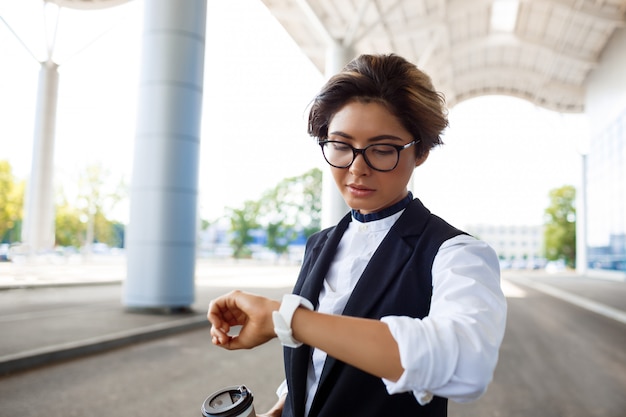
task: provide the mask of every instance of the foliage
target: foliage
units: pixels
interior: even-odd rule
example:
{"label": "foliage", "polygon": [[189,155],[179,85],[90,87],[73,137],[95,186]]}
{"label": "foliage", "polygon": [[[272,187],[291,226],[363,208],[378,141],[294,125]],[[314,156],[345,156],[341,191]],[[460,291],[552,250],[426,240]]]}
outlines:
{"label": "foliage", "polygon": [[110,172],[99,164],[87,166],[84,172],[79,176],[79,191],[78,200],[82,209],[82,213],[87,220],[87,226],[85,243],[89,245],[95,242],[99,242],[106,243],[112,246],[118,243],[114,231],[114,224],[106,217],[105,213],[112,211],[115,206],[124,196],[126,189],[123,181],[113,185],[113,189],[107,189],[107,185],[113,183],[109,180],[110,176]]}
{"label": "foliage", "polygon": [[[98,165],[89,166],[79,175],[79,188],[73,205],[62,189],[58,191],[55,212],[55,245],[80,247],[87,242],[102,242],[114,246],[121,246],[119,224],[109,220],[106,216],[125,195],[126,191],[123,181],[115,184],[113,190],[107,188],[110,173]],[[0,241],[14,242],[20,239],[19,230],[23,217],[23,211],[25,188],[25,181],[19,182],[14,178],[10,164],[6,161],[0,161]],[[89,234],[90,227],[93,232]]]}
{"label": "foliage", "polygon": [[201,223],[200,228],[201,230],[205,230],[209,228],[212,224],[213,222],[210,221],[205,219],[201,219]]}
{"label": "foliage", "polygon": [[7,240],[10,242],[18,240],[18,229],[21,222],[22,216],[25,186],[23,181],[18,182],[13,175],[11,166],[8,161],[0,161],[0,242]]}
{"label": "foliage", "polygon": [[231,208],[228,209],[231,223],[231,230],[233,233],[230,242],[231,246],[233,249],[233,256],[238,259],[246,257],[250,255],[250,251],[247,245],[252,242],[253,238],[250,233],[250,232],[258,227],[257,219],[259,207],[259,202],[249,200],[244,202],[244,207],[239,209]]}
{"label": "foliage", "polygon": [[299,176],[284,179],[274,188],[265,192],[261,198],[260,207],[260,214],[261,222],[265,227],[267,238],[266,246],[278,255],[286,253],[289,244],[297,238],[300,232],[307,238],[313,233],[320,230],[320,226],[322,174],[321,170],[315,168]]}
{"label": "foliage", "polygon": [[58,190],[56,208],[55,240],[57,245],[78,247],[97,242],[105,243],[110,246],[117,247],[123,244],[119,231],[119,223],[109,220],[107,216],[114,208],[117,203],[123,199],[126,194],[126,185],[120,180],[117,184],[110,182],[110,172],[99,165],[89,165],[79,174],[78,189],[73,199],[74,203],[70,203],[70,199],[62,189]]}
{"label": "foliage", "polygon": [[576,251],[576,211],[575,206],[576,190],[571,184],[549,191],[550,204],[545,211],[545,229],[544,233],[545,247],[545,255],[548,260],[556,260],[563,259],[568,266],[575,267]]}
{"label": "foliage", "polygon": [[297,238],[298,234],[293,225],[286,224],[280,220],[278,221],[268,223],[265,228],[267,236],[266,246],[271,250],[278,255],[285,254],[288,250],[290,243]]}
{"label": "foliage", "polygon": [[267,237],[265,245],[276,254],[280,255],[286,253],[290,244],[301,234],[306,238],[315,232],[320,230],[321,218],[321,205],[322,171],[316,168],[301,175],[284,179],[273,188],[264,192],[259,201],[246,201],[243,208],[235,209],[230,208],[227,214],[231,220],[231,230],[233,236],[230,242],[236,258],[247,256],[251,253],[248,246],[253,240],[251,232],[256,229],[263,228]]}
{"label": "foliage", "polygon": [[67,246],[80,247],[84,244],[86,229],[86,224],[81,221],[81,211],[69,204],[64,196],[62,196],[57,200],[55,215],[55,244],[61,246]]}

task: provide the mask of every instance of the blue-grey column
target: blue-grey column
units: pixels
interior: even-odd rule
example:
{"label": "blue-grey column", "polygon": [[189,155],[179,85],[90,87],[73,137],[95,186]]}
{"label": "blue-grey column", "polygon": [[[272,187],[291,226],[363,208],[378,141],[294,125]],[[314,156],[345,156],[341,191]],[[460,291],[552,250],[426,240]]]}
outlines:
{"label": "blue-grey column", "polygon": [[[322,191],[322,210],[321,223],[322,229],[336,224],[349,210],[349,209],[337,188],[330,172],[330,168],[323,172]],[[337,42],[333,42],[327,49],[325,71],[326,78],[330,78],[341,70],[350,60],[354,58],[351,48],[344,46]]]}
{"label": "blue-grey column", "polygon": [[25,213],[22,228],[21,238],[31,255],[53,249],[55,241],[53,176],[54,172],[54,153],[56,118],[59,76],[57,64],[50,59],[42,62],[39,77],[38,93],[34,129],[31,170],[27,185],[25,200]]}
{"label": "blue-grey column", "polygon": [[145,2],[145,11],[137,131],[136,131],[127,246],[127,275],[124,287],[123,302],[128,308],[187,308],[194,302],[194,284],[200,136],[207,0],[151,0]]}

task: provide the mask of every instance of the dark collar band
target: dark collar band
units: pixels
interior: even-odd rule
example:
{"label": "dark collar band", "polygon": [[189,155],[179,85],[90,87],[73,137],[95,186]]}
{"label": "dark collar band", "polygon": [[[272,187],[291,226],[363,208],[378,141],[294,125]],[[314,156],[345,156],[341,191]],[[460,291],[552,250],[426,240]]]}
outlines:
{"label": "dark collar band", "polygon": [[378,212],[365,214],[362,214],[352,208],[351,212],[353,217],[359,222],[364,223],[382,219],[393,215],[406,208],[409,203],[413,200],[413,194],[409,191],[406,197],[397,203]]}

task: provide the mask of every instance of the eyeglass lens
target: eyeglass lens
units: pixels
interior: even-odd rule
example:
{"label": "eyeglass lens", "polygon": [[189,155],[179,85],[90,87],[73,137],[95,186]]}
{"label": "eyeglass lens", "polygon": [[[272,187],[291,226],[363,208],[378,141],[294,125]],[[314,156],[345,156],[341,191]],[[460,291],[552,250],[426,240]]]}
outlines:
{"label": "eyeglass lens", "polygon": [[[377,170],[385,171],[394,169],[398,162],[399,156],[399,151],[395,146],[384,144],[374,144],[366,147],[362,152],[365,158],[366,163],[371,167]],[[345,143],[336,141],[328,141],[323,144],[322,149],[325,158],[330,165],[340,168],[344,168],[350,166],[356,157],[353,147]]]}

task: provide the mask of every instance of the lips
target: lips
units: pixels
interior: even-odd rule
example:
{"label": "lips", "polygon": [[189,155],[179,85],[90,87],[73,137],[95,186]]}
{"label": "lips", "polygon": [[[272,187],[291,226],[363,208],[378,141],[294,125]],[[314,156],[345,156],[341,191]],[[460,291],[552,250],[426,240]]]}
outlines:
{"label": "lips", "polygon": [[352,194],[356,196],[365,196],[370,194],[375,191],[374,190],[365,186],[356,184],[348,184],[347,187],[348,189],[351,193]]}
{"label": "lips", "polygon": [[361,191],[372,191],[374,190],[363,185],[353,184],[348,184],[347,186],[350,188],[355,189]]}

